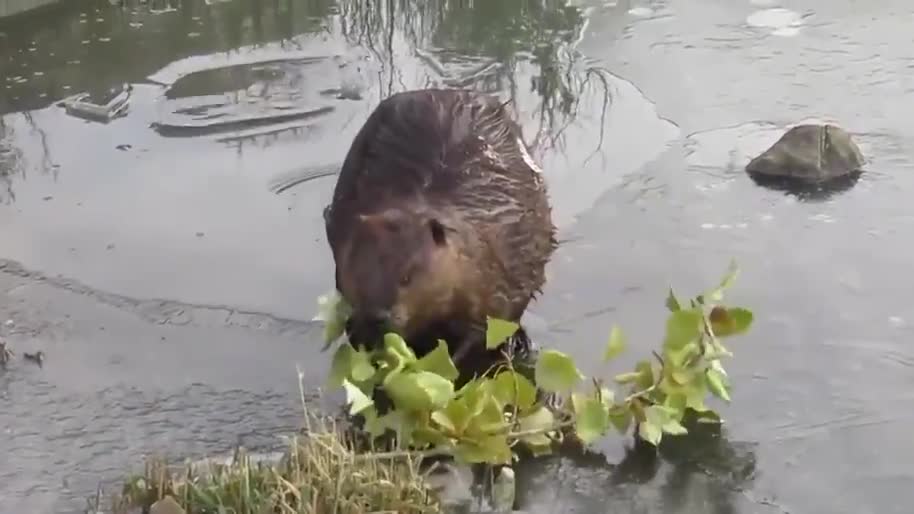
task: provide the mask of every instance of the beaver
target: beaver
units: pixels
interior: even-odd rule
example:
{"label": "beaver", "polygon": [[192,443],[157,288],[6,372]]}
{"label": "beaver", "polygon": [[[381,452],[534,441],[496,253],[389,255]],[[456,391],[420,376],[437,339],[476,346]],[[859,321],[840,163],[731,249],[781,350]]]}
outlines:
{"label": "beaver", "polygon": [[[558,244],[542,170],[532,158],[507,104],[488,94],[456,89],[424,89],[395,93],[380,102],[357,133],[344,160],[330,203],[323,211],[327,239],[335,262],[335,287],[353,310],[345,331],[353,345],[373,348],[388,330],[400,334],[419,357],[436,348],[439,340],[444,340],[462,377],[459,382],[490,367],[503,349],[490,352],[484,348],[488,316],[518,323],[531,300],[541,293],[545,280],[545,267]],[[521,327],[508,342],[514,352],[530,348],[530,340]]]}

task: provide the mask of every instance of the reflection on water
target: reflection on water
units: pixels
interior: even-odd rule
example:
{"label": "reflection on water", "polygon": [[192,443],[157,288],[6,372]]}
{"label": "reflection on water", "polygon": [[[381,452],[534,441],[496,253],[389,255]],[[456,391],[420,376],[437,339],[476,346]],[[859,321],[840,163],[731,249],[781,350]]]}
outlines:
{"label": "reflection on water", "polygon": [[817,184],[811,184],[805,181],[792,180],[785,177],[766,176],[750,173],[748,174],[752,181],[760,186],[787,193],[805,201],[827,201],[836,195],[849,190],[857,184],[863,172],[858,171]]}
{"label": "reflection on water", "polygon": [[[5,94],[0,96],[4,199],[17,213],[0,220],[6,238],[3,256],[84,281],[98,289],[79,288],[87,302],[116,295],[118,308],[131,312],[157,298],[169,298],[169,325],[210,326],[229,305],[255,313],[257,319],[300,319],[302,308],[326,287],[327,263],[320,209],[350,140],[377,101],[393,92],[422,87],[467,87],[487,91],[514,102],[530,142],[556,179],[552,191],[559,218],[570,220],[623,174],[654,154],[676,129],[659,119],[635,88],[577,50],[588,21],[584,11],[560,1],[455,2],[407,0],[376,2],[345,0],[338,2],[125,0],[115,3],[79,0],[0,26],[18,50],[3,56]],[[4,444],[18,479],[6,482],[24,509],[55,503],[66,512],[75,496],[92,491],[93,479],[114,480],[113,461],[96,457],[112,449],[111,428],[119,422],[100,393],[78,399],[48,384],[39,403],[16,426],[40,425],[36,420],[76,403],[86,419],[79,452],[69,454],[74,466],[42,468],[40,459],[23,457],[35,437],[45,437],[51,446],[43,456],[56,454],[60,439],[39,429],[12,434]],[[638,152],[615,159],[603,139],[637,127],[660,126]],[[169,456],[221,448],[233,441],[199,444],[189,436],[163,441],[160,428],[144,429]],[[190,415],[200,424],[221,422],[191,405],[159,414],[175,423]],[[36,482],[64,475],[74,490],[30,495]],[[245,402],[228,411],[260,419],[260,407]],[[271,323],[255,323],[264,337],[275,337]],[[118,464],[135,464],[141,457],[129,451]],[[128,367],[130,360],[119,356],[102,359]],[[265,373],[261,387],[271,390],[277,383]],[[320,373],[324,356],[319,355],[309,374]],[[192,360],[183,375],[200,375]],[[618,162],[618,169],[605,173],[606,160]],[[219,341],[199,343],[220,353]],[[608,121],[612,108],[619,109],[615,123]],[[276,423],[283,426],[290,418],[280,414]]]}
{"label": "reflection on water", "polygon": [[566,451],[560,456],[541,457],[518,469],[517,479],[520,508],[536,512],[661,512],[683,514],[731,514],[737,512],[781,512],[773,502],[753,497],[751,493],[751,481],[756,471],[755,444],[727,441],[717,429],[691,427],[691,436],[680,438],[669,437],[657,453],[646,449],[627,448],[616,463],[604,454],[591,451]]}
{"label": "reflection on water", "polygon": [[[29,112],[46,107],[61,98],[102,98],[123,83],[151,82],[165,87],[150,125],[163,135],[200,135],[226,130],[240,132],[265,124],[251,133],[228,135],[245,138],[316,126],[313,118],[332,113],[338,100],[366,100],[367,106],[399,90],[421,87],[468,87],[503,95],[515,103],[533,131],[528,138],[540,159],[548,158],[548,150],[566,150],[566,134],[582,105],[589,116],[605,122],[614,87],[609,72],[574,50],[586,24],[583,12],[560,1],[532,2],[521,0],[493,3],[420,2],[412,0],[392,2],[276,2],[268,4],[247,0],[209,6],[200,1],[146,2],[124,0],[115,7],[88,2],[58,6],[56,13],[22,17],[6,31],[10,40],[24,42],[27,47],[8,56],[7,94],[0,103],[0,113]],[[596,127],[586,157],[593,157],[603,148],[604,123],[594,123]],[[81,115],[92,118],[92,100],[86,100]],[[71,114],[80,115],[80,109],[67,107]]]}

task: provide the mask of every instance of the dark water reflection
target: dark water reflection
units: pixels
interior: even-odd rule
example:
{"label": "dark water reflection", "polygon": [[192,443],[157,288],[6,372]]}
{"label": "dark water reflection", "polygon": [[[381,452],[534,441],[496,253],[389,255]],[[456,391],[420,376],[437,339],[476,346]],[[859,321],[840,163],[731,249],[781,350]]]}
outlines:
{"label": "dark water reflection", "polygon": [[755,444],[728,441],[715,431],[694,430],[689,437],[669,440],[658,454],[628,448],[620,458],[590,451],[566,452],[561,456],[540,458],[518,470],[519,502],[537,512],[621,512],[646,513],[653,512],[692,513],[781,512],[780,508],[771,501],[755,497],[750,486],[756,470]]}
{"label": "dark water reflection", "polygon": [[784,192],[804,201],[825,201],[841,193],[848,191],[856,185],[861,177],[862,173],[858,171],[844,176],[839,177],[817,184],[812,184],[783,177],[773,177],[750,173],[749,178],[757,185]]}
{"label": "dark water reflection", "polygon": [[[50,358],[42,371],[19,367],[1,379],[0,510],[27,512],[73,512],[101,479],[111,481],[149,452],[202,455],[242,441],[255,449],[271,449],[271,433],[297,425],[293,361],[303,361],[306,386],[321,386],[328,356],[317,353],[311,318],[315,297],[330,286],[331,267],[320,214],[349,141],[380,97],[416,87],[474,87],[513,100],[546,173],[564,244],[551,264],[546,295],[532,307],[529,325],[540,342],[565,348],[591,374],[608,375],[593,358],[613,321],[623,324],[634,346],[621,368],[646,354],[659,340],[666,287],[691,293],[716,281],[732,256],[744,269],[733,299],[758,313],[755,334],[733,345],[734,405],[720,407],[728,421],[723,435],[696,435],[665,448],[656,461],[625,452],[626,441],[611,437],[590,454],[541,459],[517,471],[523,509],[533,512],[907,512],[914,449],[907,437],[914,353],[904,344],[914,315],[908,303],[913,162],[907,150],[914,137],[904,105],[905,25],[914,8],[899,0],[868,3],[807,1],[774,11],[756,1],[728,3],[700,0],[577,2],[511,0],[498,2],[173,0],[75,0],[0,23],[0,257],[25,266],[0,266],[4,294],[0,333],[19,349],[45,348]],[[868,160],[867,172],[849,187],[821,197],[798,196],[755,184],[742,169],[750,157],[768,147],[789,125],[820,116],[850,129]],[[71,116],[56,103],[83,92],[98,96],[126,84],[132,87],[127,114],[104,123]]]}

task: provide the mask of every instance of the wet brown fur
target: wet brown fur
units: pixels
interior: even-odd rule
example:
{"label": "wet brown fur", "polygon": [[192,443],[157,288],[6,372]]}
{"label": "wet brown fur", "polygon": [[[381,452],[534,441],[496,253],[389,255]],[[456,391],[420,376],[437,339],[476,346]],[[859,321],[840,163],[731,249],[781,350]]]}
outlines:
{"label": "wet brown fur", "polygon": [[[400,92],[382,101],[364,124],[348,151],[329,206],[324,211],[328,242],[335,260],[337,289],[355,309],[349,334],[354,343],[370,344],[379,333],[362,330],[373,315],[389,314],[389,328],[401,334],[420,355],[434,348],[439,338],[446,339],[453,355],[460,347],[478,361],[486,361],[484,348],[486,316],[517,321],[545,283],[544,268],[557,244],[543,177],[531,165],[520,131],[507,107],[491,96],[464,90],[429,90]],[[474,363],[457,364],[463,370],[479,371]]]}

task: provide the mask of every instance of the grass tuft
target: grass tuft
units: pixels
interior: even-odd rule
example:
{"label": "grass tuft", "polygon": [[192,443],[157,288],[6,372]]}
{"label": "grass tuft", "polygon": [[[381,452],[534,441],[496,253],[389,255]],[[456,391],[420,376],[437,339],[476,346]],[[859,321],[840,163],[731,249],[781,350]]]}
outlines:
{"label": "grass tuft", "polygon": [[120,493],[113,496],[110,512],[117,514],[148,512],[157,501],[170,497],[188,514],[230,513],[239,514],[352,514],[385,513],[428,514],[441,512],[440,502],[420,471],[420,459],[411,457],[408,453],[380,454],[365,453],[353,436],[332,417],[314,415],[304,405],[305,427],[301,434],[288,438],[287,446],[281,457],[271,462],[253,457],[239,448],[228,462],[205,460],[169,467],[161,457],[147,459],[143,473],[132,476],[126,480]]}

